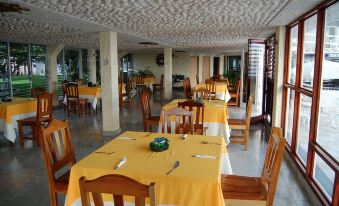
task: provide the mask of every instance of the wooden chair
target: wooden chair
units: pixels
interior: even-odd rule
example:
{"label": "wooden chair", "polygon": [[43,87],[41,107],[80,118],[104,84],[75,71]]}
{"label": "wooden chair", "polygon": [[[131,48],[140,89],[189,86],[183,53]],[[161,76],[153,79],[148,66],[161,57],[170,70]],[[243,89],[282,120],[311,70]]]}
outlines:
{"label": "wooden chair", "polygon": [[271,133],[266,152],[266,155],[263,168],[262,170],[261,177],[248,177],[232,175],[221,175],[223,196],[224,196],[226,206],[243,205],[263,205],[272,206],[273,204],[274,198],[280,170],[281,165],[285,148],[285,144],[286,140],[283,137],[281,128],[272,128]]}
{"label": "wooden chair", "polygon": [[236,144],[243,144],[244,146],[244,150],[247,150],[248,143],[248,139],[249,133],[250,123],[252,108],[253,100],[253,96],[250,96],[248,101],[246,111],[246,115],[245,119],[228,119],[229,128],[232,129],[237,130],[241,130],[243,131],[243,135],[231,135],[230,137],[231,143]]}
{"label": "wooden chair", "polygon": [[123,104],[123,92],[122,94],[123,83],[119,82],[118,84],[119,96],[119,109],[122,110]]}
{"label": "wooden chair", "polygon": [[[62,121],[57,119],[53,119],[46,128],[42,127],[40,131],[42,136],[43,153],[44,161],[47,173],[49,185],[50,196],[51,206],[58,206],[58,200],[57,193],[65,193],[67,192],[69,177],[70,173],[69,168],[76,163],[74,152],[72,144],[71,135],[69,128],[69,123],[66,121]],[[66,168],[69,169],[64,172]],[[59,173],[62,172],[62,174]]]}
{"label": "wooden chair", "polygon": [[230,94],[231,98],[228,103],[228,106],[233,106],[237,107],[239,105],[240,91],[240,80],[237,81],[236,89],[234,91],[230,91]]}
{"label": "wooden chair", "polygon": [[190,79],[188,78],[187,78],[184,80],[183,81],[184,95],[186,99],[191,99],[193,94],[192,95],[192,91],[190,83]]}
{"label": "wooden chair", "polygon": [[205,88],[196,88],[198,89],[194,89],[193,92],[193,98],[196,98],[194,99],[200,98],[206,100],[211,100],[211,94],[210,90],[209,90]]}
{"label": "wooden chair", "polygon": [[161,94],[162,93],[164,89],[163,84],[164,79],[164,75],[162,73],[161,77],[160,82],[159,84],[152,84],[153,88],[153,94],[155,95],[158,90]]}
{"label": "wooden chair", "polygon": [[144,78],[140,76],[137,76],[135,80],[136,80],[136,87],[138,91],[139,92],[140,92],[146,89],[146,85],[144,83]]}
{"label": "wooden chair", "polygon": [[86,180],[86,178],[82,176],[79,180],[81,199],[82,206],[91,206],[89,193],[92,193],[93,200],[95,206],[103,206],[104,204],[103,199],[101,194],[106,193],[113,194],[114,205],[119,206],[124,206],[123,195],[131,196],[135,196],[135,206],[145,206],[145,198],[150,198],[150,206],[156,206],[155,189],[155,183],[153,182],[148,185],[143,184],[135,180],[125,176],[114,174],[102,176],[92,180]]}
{"label": "wooden chair", "polygon": [[210,79],[206,79],[205,82],[205,88],[209,90],[211,94],[209,95],[211,95],[211,99],[216,99],[216,86],[215,81],[214,81]]}
{"label": "wooden chair", "polygon": [[79,79],[75,82],[79,85],[82,85],[83,83],[83,79]]}
{"label": "wooden chair", "polygon": [[205,135],[206,135],[206,133],[207,127],[204,127],[204,109],[205,107],[203,103],[197,103],[193,100],[187,100],[183,102],[178,102],[178,107],[185,108],[183,109],[187,109],[190,111],[195,111],[195,117],[194,122],[191,118],[189,121],[193,121],[194,127],[194,134]]}
{"label": "wooden chair", "polygon": [[31,97],[33,98],[37,98],[37,97],[47,91],[46,90],[46,89],[39,87],[35,87],[37,88],[32,88],[31,91]]}
{"label": "wooden chair", "polygon": [[[46,92],[38,96],[37,103],[37,110],[36,115],[37,116],[28,118],[17,120],[19,133],[19,141],[22,146],[24,143],[24,139],[29,139],[34,140],[34,138],[37,142],[38,147],[40,144],[39,128],[40,128],[42,123],[46,122],[52,119],[53,108],[52,105],[52,95]],[[24,127],[27,126],[31,127],[32,131],[32,137],[30,137],[24,136]]]}
{"label": "wooden chair", "polygon": [[150,96],[149,92],[147,90],[143,90],[140,96],[140,99],[141,104],[143,119],[144,131],[150,131],[150,126],[154,125],[157,126],[159,125],[160,117],[161,116],[152,116],[149,102]]}
{"label": "wooden chair", "polygon": [[88,112],[88,103],[87,99],[83,99],[79,97],[78,84],[70,83],[68,83],[67,86],[67,95],[66,93],[67,99],[67,109],[68,117],[71,110],[74,110],[75,114],[77,111],[79,116],[80,116],[83,110],[87,116]]}
{"label": "wooden chair", "polygon": [[[176,107],[169,110],[163,112],[162,121],[162,133],[172,133],[172,116],[175,116],[175,129],[174,127],[175,134],[193,134],[194,132],[194,128],[193,121],[189,121],[193,119],[193,111],[189,111],[185,109],[178,107]],[[165,130],[165,127],[167,121],[167,130]]]}

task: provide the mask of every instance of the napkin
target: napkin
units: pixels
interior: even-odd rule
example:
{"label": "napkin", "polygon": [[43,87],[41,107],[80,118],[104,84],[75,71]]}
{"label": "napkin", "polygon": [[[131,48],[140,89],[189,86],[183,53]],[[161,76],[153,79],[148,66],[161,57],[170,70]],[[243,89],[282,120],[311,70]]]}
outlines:
{"label": "napkin", "polygon": [[135,140],[135,138],[125,137],[117,137],[116,139],[129,140]]}
{"label": "napkin", "polygon": [[114,168],[114,169],[118,169],[119,168],[127,161],[127,157],[123,157],[120,161]]}
{"label": "napkin", "polygon": [[195,155],[193,155],[193,157],[200,158],[215,159],[217,159],[217,157],[211,155],[197,154]]}

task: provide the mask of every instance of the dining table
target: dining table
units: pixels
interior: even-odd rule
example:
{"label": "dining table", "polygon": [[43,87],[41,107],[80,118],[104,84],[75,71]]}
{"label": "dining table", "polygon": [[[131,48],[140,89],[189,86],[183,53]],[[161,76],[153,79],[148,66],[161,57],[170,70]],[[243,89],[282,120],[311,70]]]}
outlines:
{"label": "dining table", "polygon": [[[223,82],[217,82],[215,83],[216,91],[216,99],[219,100],[225,100],[223,101],[228,102],[231,98],[230,93],[229,95],[228,87],[227,83]],[[195,89],[202,88],[206,88],[206,84],[202,83],[200,83],[196,85]]]}
{"label": "dining table", "polygon": [[[90,87],[86,85],[80,85],[78,86],[79,98],[87,99],[88,102],[91,103],[93,110],[96,110],[98,101],[101,97],[101,88],[100,86],[96,86]],[[65,95],[63,103],[66,104],[67,104],[67,99],[66,95]]]}
{"label": "dining table", "polygon": [[[200,119],[204,118],[204,127],[207,128],[206,131],[206,135],[209,136],[223,136],[227,145],[230,141],[229,139],[230,135],[230,129],[228,123],[228,110],[227,103],[223,100],[203,100],[204,106],[204,117],[200,118]],[[175,99],[164,106],[163,107],[161,112],[158,130],[160,133],[162,130],[162,120],[164,112],[175,107],[178,107],[178,102],[183,102],[187,100],[188,99]],[[192,120],[195,120],[195,110],[193,110],[194,115],[193,113],[194,119]],[[173,126],[175,122],[173,118],[172,121]],[[171,127],[174,128],[174,126]]]}
{"label": "dining table", "polygon": [[[89,180],[97,178],[104,175],[113,174],[117,174],[126,176],[148,185],[153,181],[155,184],[155,190],[156,202],[158,206],[172,205],[185,206],[193,205],[198,206],[210,205],[217,206],[224,206],[224,200],[221,188],[221,173],[232,174],[232,170],[227,152],[226,145],[222,137],[195,135],[189,135],[185,138],[180,134],[150,133],[146,132],[126,131],[101,147],[94,151],[71,167],[70,176],[65,205],[72,206],[81,205],[81,200],[79,188],[79,178],[83,176]],[[159,137],[163,137],[168,139],[169,146],[167,150],[159,152],[151,151],[150,144],[154,139]],[[107,194],[103,194],[103,198],[105,205],[113,205],[112,195]],[[132,205],[133,197],[124,197],[124,202]],[[116,168],[117,164],[123,159],[127,160],[120,167]],[[179,163],[177,168],[173,169],[177,161]]]}
{"label": "dining table", "polygon": [[36,98],[29,98],[13,97],[11,101],[7,102],[0,102],[0,132],[3,132],[4,137],[13,143],[14,143],[17,136],[15,130],[16,130],[18,126],[17,124],[17,120],[35,116],[36,114],[37,106],[37,102]]}

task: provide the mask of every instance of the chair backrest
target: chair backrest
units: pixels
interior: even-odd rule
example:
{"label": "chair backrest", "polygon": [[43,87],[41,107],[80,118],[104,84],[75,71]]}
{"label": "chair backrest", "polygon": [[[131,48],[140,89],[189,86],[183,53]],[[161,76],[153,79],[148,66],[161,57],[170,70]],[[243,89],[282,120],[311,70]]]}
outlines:
{"label": "chair backrest", "polygon": [[190,84],[190,80],[189,78],[185,78],[187,79],[183,80],[184,94],[186,99],[190,99],[192,97],[190,96],[192,91],[191,88]]}
{"label": "chair backrest", "polygon": [[68,89],[66,91],[67,99],[73,98],[75,98],[79,99],[79,97],[78,84],[74,83],[68,83],[66,88]]}
{"label": "chair backrest", "polygon": [[126,90],[128,90],[128,91],[132,89],[135,89],[136,87],[136,79],[134,78],[130,79],[126,84]]}
{"label": "chair backrest", "polygon": [[78,85],[82,85],[83,83],[83,79],[79,79],[76,81]]}
{"label": "chair backrest", "polygon": [[61,87],[62,85],[62,89],[63,97],[67,94],[67,84],[70,82],[67,80],[63,80],[62,83]]}
{"label": "chair backrest", "polygon": [[140,95],[140,99],[142,111],[143,119],[144,121],[151,116],[151,112],[149,100],[150,99],[150,95],[148,91],[147,90],[143,90],[145,91],[142,91]]}
{"label": "chair backrest", "polygon": [[122,90],[123,86],[123,83],[121,82],[118,83],[119,97],[119,107],[122,108],[123,98]]}
{"label": "chair backrest", "polygon": [[200,98],[206,100],[211,100],[211,91],[209,89],[203,88],[196,88],[198,89],[194,89],[193,92],[193,98],[198,99],[196,98]]}
{"label": "chair backrest", "polygon": [[53,117],[52,94],[50,94],[46,92],[45,92],[38,96],[37,105],[36,122],[38,123],[42,121],[43,120],[52,120]]}
{"label": "chair backrest", "polygon": [[[204,109],[205,107],[203,103],[198,103],[193,100],[187,100],[183,102],[178,102],[178,107],[183,107],[181,108],[188,109],[190,111],[195,111],[195,116],[194,125],[196,128],[200,125],[204,125]],[[190,123],[192,121],[194,121],[190,119]]]}
{"label": "chair backrest", "polygon": [[92,180],[88,180],[84,177],[79,178],[79,182],[82,206],[91,206],[89,193],[91,192],[93,197],[94,205],[99,206],[103,206],[104,204],[101,193],[113,194],[114,205],[119,206],[124,206],[123,195],[131,196],[135,196],[135,206],[145,206],[145,198],[150,198],[150,206],[156,206],[155,189],[155,183],[153,182],[149,185],[143,184],[135,180],[125,176],[113,174],[102,176]]}
{"label": "chair backrest", "polygon": [[239,98],[240,90],[240,83],[241,83],[240,79],[237,80],[236,89],[238,98]]}
{"label": "chair backrest", "polygon": [[206,79],[205,82],[205,88],[209,90],[210,90],[211,93],[215,93],[216,92],[216,88],[215,81],[214,81],[210,79]]}
{"label": "chair backrest", "polygon": [[35,87],[37,88],[32,88],[31,91],[31,96],[32,98],[36,98],[43,93],[46,92],[46,89],[39,87]]}
{"label": "chair backrest", "polygon": [[273,127],[271,133],[268,144],[266,152],[266,155],[262,172],[261,176],[261,180],[263,184],[266,188],[268,192],[267,195],[267,205],[273,205],[273,202],[276,188],[278,180],[279,174],[280,169],[283,157],[283,154],[285,150],[285,144],[286,140],[283,136],[281,128]]}
{"label": "chair backrest", "polygon": [[144,84],[144,78],[140,76],[137,76],[136,79],[136,84]]}
{"label": "chair backrest", "polygon": [[[175,125],[174,123],[175,129],[174,127],[175,134],[189,134],[187,133],[193,134],[194,131],[193,122],[189,120],[192,119],[193,115],[193,111],[189,111],[185,109],[178,107],[176,107],[163,112],[162,121],[162,133],[172,133],[172,116],[175,116]],[[167,130],[165,130],[165,125],[167,125]]]}
{"label": "chair backrest", "polygon": [[56,178],[55,173],[64,168],[68,166],[70,167],[76,163],[71,138],[71,134],[69,129],[69,125],[68,121],[63,121],[56,119],[52,119],[46,128],[42,127],[41,132],[42,137],[41,140],[43,143],[43,153],[45,165],[47,172],[50,186],[54,187],[54,183]]}

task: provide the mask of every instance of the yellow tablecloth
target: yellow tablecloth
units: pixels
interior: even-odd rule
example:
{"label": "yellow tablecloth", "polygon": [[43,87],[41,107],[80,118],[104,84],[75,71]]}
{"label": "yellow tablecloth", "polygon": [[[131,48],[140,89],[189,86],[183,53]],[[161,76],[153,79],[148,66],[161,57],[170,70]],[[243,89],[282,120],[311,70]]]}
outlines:
{"label": "yellow tablecloth", "polygon": [[[201,144],[201,140],[206,140],[207,137],[198,135],[189,136],[185,141],[181,139],[182,135],[164,134],[153,134],[147,137],[143,136],[148,133],[140,132],[134,132],[128,131],[119,136],[137,138],[134,140],[114,139],[96,151],[115,152],[110,155],[105,154],[93,153],[83,159],[72,167],[67,195],[67,205],[81,205],[79,190],[79,178],[84,175],[88,179],[93,179],[106,174],[121,174],[132,178],[145,184],[156,183],[156,197],[158,205],[199,206],[211,205],[216,206],[224,206],[224,201],[221,189],[220,171],[221,163],[221,156],[226,153],[226,145],[221,137],[210,139],[208,141],[222,144],[221,145],[209,144]],[[167,137],[170,141],[170,146],[168,150],[163,152],[152,152],[149,148],[149,143],[156,137],[162,136]],[[218,157],[217,159],[208,159],[191,157],[196,154],[201,154],[212,155]],[[112,169],[125,155],[129,160],[117,170]],[[169,175],[165,175],[172,167],[176,160],[180,160],[180,166]],[[112,196],[104,196],[105,201],[112,201]],[[127,199],[124,201],[131,201]]]}
{"label": "yellow tablecloth", "polygon": [[17,129],[17,122],[15,122],[19,119],[22,119],[30,116],[34,116],[36,113],[37,104],[37,100],[36,99],[28,98],[12,98],[14,99],[10,102],[4,102],[0,103],[0,131],[4,132],[4,136],[11,141],[14,142],[16,137],[15,130],[16,127]]}
{"label": "yellow tablecloth", "polygon": [[[228,124],[228,112],[227,105],[225,101],[219,100],[209,100],[211,101],[204,100],[205,109],[204,110],[204,123],[206,127],[208,127],[206,134],[209,136],[221,136],[225,137],[226,142],[229,142],[230,132]],[[163,111],[166,111],[170,109],[178,106],[178,102],[182,102],[187,100],[185,99],[176,99],[164,106],[162,109],[161,118],[163,114]],[[161,131],[161,121],[160,119],[159,126],[159,131]]]}
{"label": "yellow tablecloth", "polygon": [[[228,87],[226,83],[220,82],[218,83],[217,81],[216,86],[216,98],[221,100],[225,100],[227,102],[229,101],[231,97],[230,96],[228,89]],[[203,83],[198,84],[195,88],[197,89],[202,87],[205,88],[205,84]]]}

